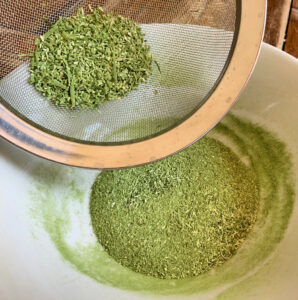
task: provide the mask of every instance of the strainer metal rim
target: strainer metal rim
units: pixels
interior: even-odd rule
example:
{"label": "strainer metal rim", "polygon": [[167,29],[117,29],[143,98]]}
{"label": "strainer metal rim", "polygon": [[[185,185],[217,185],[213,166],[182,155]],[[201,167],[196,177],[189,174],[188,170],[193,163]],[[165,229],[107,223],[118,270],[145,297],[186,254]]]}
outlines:
{"label": "strainer metal rim", "polygon": [[242,0],[241,11],[241,18],[238,37],[232,58],[223,77],[211,96],[194,114],[176,127],[162,134],[144,141],[123,145],[93,145],[83,144],[63,139],[49,134],[27,123],[4,106],[0,104],[0,136],[22,149],[41,157],[60,163],[73,166],[96,169],[113,169],[137,166],[156,161],[178,152],[189,146],[210,131],[223,117],[229,110],[242,92],[255,66],[263,38],[266,14],[266,0]]}

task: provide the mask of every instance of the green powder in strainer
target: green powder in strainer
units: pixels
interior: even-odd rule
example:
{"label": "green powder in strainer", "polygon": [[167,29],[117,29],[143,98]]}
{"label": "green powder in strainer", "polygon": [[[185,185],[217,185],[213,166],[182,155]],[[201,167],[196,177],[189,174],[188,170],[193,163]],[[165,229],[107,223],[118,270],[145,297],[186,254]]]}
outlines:
{"label": "green powder in strainer", "polygon": [[256,220],[259,202],[259,191],[256,176],[234,153],[220,142],[210,138],[204,138],[188,149],[176,155],[159,162],[145,166],[125,170],[103,171],[96,180],[92,189],[90,204],[90,211],[93,229],[100,243],[111,257],[122,265],[140,273],[155,277],[171,279],[193,277],[206,272],[213,268],[222,264],[233,256],[251,229]]}

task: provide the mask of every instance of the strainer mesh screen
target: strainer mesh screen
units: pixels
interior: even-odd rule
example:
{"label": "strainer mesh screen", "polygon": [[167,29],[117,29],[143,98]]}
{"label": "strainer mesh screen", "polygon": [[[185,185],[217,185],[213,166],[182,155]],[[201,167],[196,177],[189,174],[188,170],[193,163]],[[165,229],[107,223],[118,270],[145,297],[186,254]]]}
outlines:
{"label": "strainer mesh screen", "polygon": [[[119,142],[124,143],[139,139],[144,139],[169,129],[186,118],[202,105],[223,74],[231,53],[236,32],[239,1],[235,0],[114,0],[97,1],[33,0],[22,1],[17,0],[0,0],[0,101],[18,112],[20,116],[49,132],[85,142]],[[56,107],[37,92],[33,86],[28,83],[30,60],[17,57],[21,53],[27,53],[34,50],[34,39],[49,30],[42,17],[45,17],[54,23],[60,16],[64,17],[74,14],[79,7],[84,7],[87,12],[89,3],[94,7],[102,6],[105,11],[112,11],[132,19],[141,26],[151,47],[151,51],[161,67],[161,73],[154,67],[152,75],[147,83],[140,86],[138,90],[131,93],[122,100],[116,100],[101,104],[97,110],[90,111],[68,110]]]}

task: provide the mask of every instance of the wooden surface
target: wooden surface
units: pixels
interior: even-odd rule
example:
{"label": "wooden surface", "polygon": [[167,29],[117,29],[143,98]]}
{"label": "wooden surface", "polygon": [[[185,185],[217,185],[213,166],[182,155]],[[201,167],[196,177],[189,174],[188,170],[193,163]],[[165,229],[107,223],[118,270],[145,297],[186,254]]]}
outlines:
{"label": "wooden surface", "polygon": [[290,54],[298,58],[298,0],[267,0],[268,4],[267,17],[266,28],[265,32],[264,41],[274,46],[284,50]]}
{"label": "wooden surface", "polygon": [[285,51],[294,56],[298,59],[298,0],[297,0],[293,2],[293,7],[292,5],[290,19],[287,33],[287,37],[285,45]]}
{"label": "wooden surface", "polygon": [[291,0],[267,0],[267,19],[264,40],[268,43],[277,47],[281,49],[283,47],[286,30],[288,22],[288,18],[291,4]]}

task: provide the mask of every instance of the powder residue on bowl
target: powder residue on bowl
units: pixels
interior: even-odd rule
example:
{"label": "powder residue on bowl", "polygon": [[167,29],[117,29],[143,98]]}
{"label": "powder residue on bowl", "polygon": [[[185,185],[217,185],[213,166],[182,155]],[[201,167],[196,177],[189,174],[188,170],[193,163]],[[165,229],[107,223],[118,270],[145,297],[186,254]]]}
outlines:
{"label": "powder residue on bowl", "polygon": [[228,148],[220,142],[210,138],[204,138],[191,147],[178,154],[159,162],[145,166],[126,170],[105,171],[100,174],[93,185],[90,203],[90,212],[94,231],[100,243],[108,253],[112,257],[122,265],[140,273],[160,278],[173,279],[192,277],[207,272],[212,268],[222,264],[233,256],[246,237],[256,220],[259,201],[259,190],[255,174]]}

